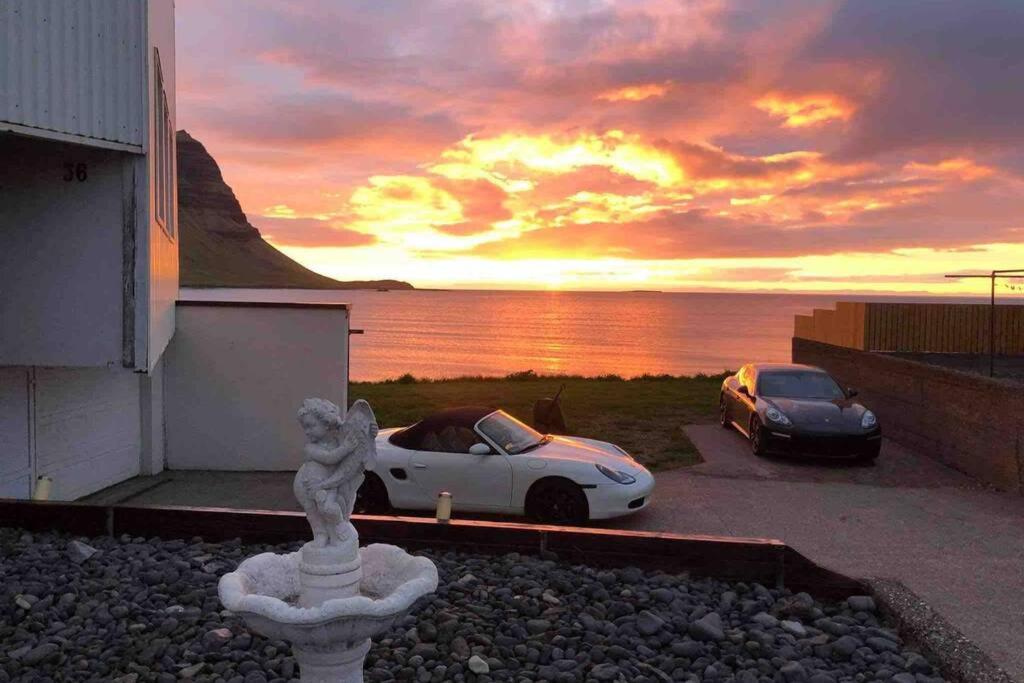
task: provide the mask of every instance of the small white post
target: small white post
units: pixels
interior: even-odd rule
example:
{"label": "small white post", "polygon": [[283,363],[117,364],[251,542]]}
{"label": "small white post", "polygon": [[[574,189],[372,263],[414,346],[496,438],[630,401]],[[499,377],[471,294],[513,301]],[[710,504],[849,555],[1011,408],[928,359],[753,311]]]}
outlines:
{"label": "small white post", "polygon": [[452,509],[452,498],[450,493],[446,491],[441,491],[438,496],[436,510],[436,519],[439,523],[443,523],[447,524],[450,521]]}

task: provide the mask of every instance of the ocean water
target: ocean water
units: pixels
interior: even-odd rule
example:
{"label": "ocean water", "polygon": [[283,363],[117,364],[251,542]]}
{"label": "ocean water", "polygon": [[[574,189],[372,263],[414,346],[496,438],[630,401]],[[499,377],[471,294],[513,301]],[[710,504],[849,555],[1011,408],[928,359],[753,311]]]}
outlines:
{"label": "ocean water", "polygon": [[[388,291],[260,290],[210,290],[183,290],[183,298],[337,302],[351,303],[352,327],[365,330],[364,335],[352,335],[350,376],[353,381],[389,379],[406,373],[433,378],[473,375],[501,375],[530,369],[539,374],[619,375],[716,373],[734,369],[747,362],[789,362],[794,314],[809,314],[813,308],[832,307],[837,300],[895,300],[889,297],[783,294],[435,290]],[[941,299],[898,297],[900,301],[936,301]]]}

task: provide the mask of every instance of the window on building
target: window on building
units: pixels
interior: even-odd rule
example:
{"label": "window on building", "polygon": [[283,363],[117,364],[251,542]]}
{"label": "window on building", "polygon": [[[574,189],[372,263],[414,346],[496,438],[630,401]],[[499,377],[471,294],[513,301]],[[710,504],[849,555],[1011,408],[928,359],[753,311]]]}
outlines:
{"label": "window on building", "polygon": [[174,135],[164,83],[159,51],[154,48],[154,89],[153,110],[154,140],[153,145],[155,198],[154,213],[158,223],[169,236],[173,237],[175,233],[173,204],[174,200],[174,175],[173,171],[174,153]]}

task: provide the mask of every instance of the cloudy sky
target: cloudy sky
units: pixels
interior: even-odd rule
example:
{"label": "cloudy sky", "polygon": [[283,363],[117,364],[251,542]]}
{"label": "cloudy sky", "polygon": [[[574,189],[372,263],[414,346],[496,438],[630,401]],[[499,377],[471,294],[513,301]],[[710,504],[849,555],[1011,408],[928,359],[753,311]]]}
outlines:
{"label": "cloudy sky", "polygon": [[949,291],[983,285],[943,280],[945,272],[1024,266],[1024,2],[1008,1],[737,0],[651,1],[251,0],[236,3],[177,0],[178,122],[214,153],[250,219],[272,243],[315,270],[343,279],[398,277],[422,286],[602,289],[741,289]]}

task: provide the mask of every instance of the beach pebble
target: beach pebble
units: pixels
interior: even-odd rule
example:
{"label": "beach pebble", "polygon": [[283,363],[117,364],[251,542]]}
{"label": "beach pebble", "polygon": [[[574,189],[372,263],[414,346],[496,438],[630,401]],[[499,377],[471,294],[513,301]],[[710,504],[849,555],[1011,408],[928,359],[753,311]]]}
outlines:
{"label": "beach pebble", "polygon": [[485,674],[490,671],[490,667],[487,661],[477,655],[470,656],[468,663],[468,667],[474,674]]}
{"label": "beach pebble", "polygon": [[871,612],[875,611],[876,607],[874,599],[869,596],[850,596],[847,600],[850,609],[856,612],[859,611]]}
{"label": "beach pebble", "polygon": [[96,548],[78,540],[73,540],[68,543],[67,550],[68,555],[72,562],[76,564],[80,564],[92,558],[97,552]]}
{"label": "beach pebble", "polygon": [[[887,680],[897,683],[939,683],[934,665],[918,653],[905,648],[899,634],[880,619],[870,596],[853,596],[839,603],[819,602],[806,593],[794,594],[755,583],[728,582],[628,567],[610,569],[560,563],[557,556],[504,555],[419,551],[437,564],[440,580],[439,589],[373,641],[365,666],[367,680],[482,683],[502,681],[602,682],[827,683]],[[302,541],[279,545],[148,539],[127,536],[80,539],[0,528],[0,548],[5,559],[0,597],[0,632],[0,683],[19,680],[103,680],[127,683],[209,680],[224,683],[286,683],[302,675],[288,643],[255,634],[217,599],[217,579],[249,556],[264,552],[295,552]],[[74,550],[76,542],[96,551],[79,562],[87,553]]]}

